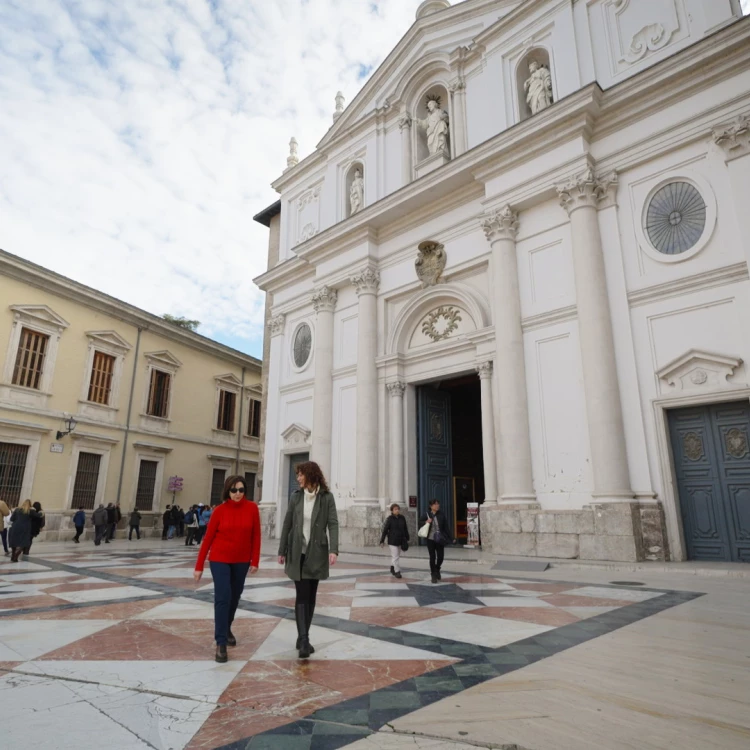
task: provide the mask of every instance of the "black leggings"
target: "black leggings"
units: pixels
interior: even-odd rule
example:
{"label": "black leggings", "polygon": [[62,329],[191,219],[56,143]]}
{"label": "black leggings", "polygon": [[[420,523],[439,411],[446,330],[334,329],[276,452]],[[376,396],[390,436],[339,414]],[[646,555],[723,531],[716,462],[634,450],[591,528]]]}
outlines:
{"label": "black leggings", "polygon": [[430,567],[431,573],[439,573],[444,559],[444,546],[440,544],[436,544],[433,540],[427,539],[427,544],[430,561]]}
{"label": "black leggings", "polygon": [[302,579],[302,569],[304,564],[305,556],[302,554],[300,568],[300,580],[295,582],[296,596],[296,600],[295,604],[306,604],[308,622],[312,619],[312,615],[314,611],[319,580],[315,579]]}

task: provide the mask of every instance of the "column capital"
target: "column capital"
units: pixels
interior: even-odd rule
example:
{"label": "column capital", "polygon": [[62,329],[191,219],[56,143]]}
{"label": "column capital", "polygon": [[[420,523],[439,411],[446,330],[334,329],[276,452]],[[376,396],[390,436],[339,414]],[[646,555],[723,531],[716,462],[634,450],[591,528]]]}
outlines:
{"label": "column capital", "polygon": [[617,174],[613,172],[606,176],[596,176],[590,167],[583,174],[571,177],[568,181],[556,187],[557,192],[562,206],[570,214],[578,208],[587,207],[598,208],[600,204],[609,198],[613,198],[618,184]]}
{"label": "column capital", "polygon": [[399,381],[386,384],[389,394],[394,398],[398,398],[403,397],[404,393],[406,389],[406,383]]}
{"label": "column capital", "polygon": [[412,118],[407,111],[400,116],[398,121],[399,129],[402,131],[407,128],[411,128],[412,122]]}
{"label": "column capital", "polygon": [[323,312],[333,312],[335,308],[337,300],[337,290],[325,285],[314,290],[311,296],[311,301],[316,313]]}
{"label": "column capital", "polygon": [[725,161],[729,162],[736,158],[750,153],[750,117],[746,114],[741,114],[730,123],[712,129],[712,133],[715,143],[723,149],[725,153]]}
{"label": "column capital", "polygon": [[283,333],[285,324],[285,314],[279,314],[268,319],[267,324],[272,338]]}
{"label": "column capital", "polygon": [[485,234],[486,238],[491,244],[500,240],[508,240],[515,241],[519,227],[518,213],[506,204],[503,208],[496,210],[487,216],[482,222],[482,228]]}
{"label": "column capital", "polygon": [[479,362],[481,363],[476,364],[475,368],[481,381],[492,377],[493,367],[492,361]]}
{"label": "column capital", "polygon": [[462,92],[465,90],[466,84],[464,76],[459,76],[450,83],[449,89],[451,93]]}
{"label": "column capital", "polygon": [[350,277],[350,281],[355,287],[358,296],[365,294],[375,294],[378,289],[380,281],[380,274],[373,266],[368,266]]}

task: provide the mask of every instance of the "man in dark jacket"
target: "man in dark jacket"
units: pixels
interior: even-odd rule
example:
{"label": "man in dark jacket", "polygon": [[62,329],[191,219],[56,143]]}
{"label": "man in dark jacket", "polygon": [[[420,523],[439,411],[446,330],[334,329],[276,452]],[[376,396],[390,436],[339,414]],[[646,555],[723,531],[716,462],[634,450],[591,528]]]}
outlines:
{"label": "man in dark jacket", "polygon": [[107,532],[105,540],[105,543],[109,543],[113,538],[114,540],[117,524],[117,512],[113,503],[109,503],[106,509],[107,515]]}
{"label": "man in dark jacket", "polygon": [[167,505],[165,510],[163,514],[163,521],[162,540],[166,540],[167,538],[171,517],[171,505]]}
{"label": "man in dark jacket", "polygon": [[84,530],[85,523],[86,519],[84,508],[80,507],[73,517],[73,524],[76,530],[76,534],[72,540],[76,543],[80,543],[79,540]]}
{"label": "man in dark jacket", "polygon": [[106,535],[108,515],[107,510],[102,503],[92,514],[92,522],[95,528],[95,537],[94,542],[96,546],[100,546],[102,538]]}
{"label": "man in dark jacket", "polygon": [[130,515],[129,524],[129,532],[128,541],[132,540],[132,535],[135,530],[135,532],[139,541],[140,537],[140,529],[141,515],[137,509],[134,509]]}
{"label": "man in dark jacket", "polygon": [[169,524],[169,529],[168,533],[167,538],[170,539],[174,538],[179,528],[180,512],[179,506],[173,504],[171,511],[170,519]]}
{"label": "man in dark jacket", "polygon": [[383,546],[387,536],[388,545],[391,552],[392,563],[390,571],[393,576],[400,579],[402,576],[400,568],[400,557],[403,543],[408,547],[409,533],[405,517],[400,512],[400,507],[396,502],[390,506],[391,514],[386,520],[382,532],[380,542],[381,547]]}

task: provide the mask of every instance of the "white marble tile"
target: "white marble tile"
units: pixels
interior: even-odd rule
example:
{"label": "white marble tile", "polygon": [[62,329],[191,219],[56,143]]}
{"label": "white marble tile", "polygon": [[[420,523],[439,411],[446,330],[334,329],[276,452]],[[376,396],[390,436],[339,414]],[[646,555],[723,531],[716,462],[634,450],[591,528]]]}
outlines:
{"label": "white marble tile", "polygon": [[662,593],[630,589],[626,588],[614,588],[590,586],[559,592],[566,595],[581,596],[586,596],[596,598],[603,598],[624,601],[639,602],[662,596]]}
{"label": "white marble tile", "polygon": [[346,577],[342,578],[328,579],[320,581],[319,588],[328,585],[351,584],[356,584],[358,579],[355,577]]}
{"label": "white marble tile", "polygon": [[45,654],[98,632],[117,623],[117,621],[109,620],[14,620],[0,619],[0,661],[24,661],[40,657]]}
{"label": "white marble tile", "polygon": [[332,592],[331,593],[336,595],[357,598],[361,598],[373,596],[375,592],[371,590],[364,590],[353,588],[342,591]]}
{"label": "white marble tile", "polygon": [[[194,620],[198,619],[213,620],[214,614],[213,604],[182,597],[178,597],[170,601],[156,606],[129,619],[146,620]],[[270,619],[265,615],[238,609],[236,615],[236,619]]]}
{"label": "white marble tile", "polygon": [[246,662],[242,659],[221,664],[211,661],[87,661],[83,660],[53,661],[36,660],[23,665],[23,671],[39,674],[138,690],[144,690],[215,703]]}
{"label": "white marble tile", "polygon": [[348,620],[350,619],[351,607],[325,606],[321,606],[315,608],[315,615],[323,615]]}
{"label": "white marble tile", "polygon": [[73,603],[79,603],[116,600],[136,597],[159,596],[165,595],[160,592],[134,586],[123,586],[118,588],[96,589],[90,590],[53,593],[49,595]]}
{"label": "white marble tile", "polygon": [[458,583],[457,586],[462,589],[469,591],[510,591],[514,590],[512,586],[504,583]]}
{"label": "white marble tile", "polygon": [[31,584],[15,585],[9,584],[0,588],[0,599],[9,599],[33,596],[42,594],[47,586],[43,584]]}
{"label": "white marble tile", "polygon": [[417,600],[413,597],[401,597],[373,596],[375,597],[360,598],[354,599],[352,603],[352,607],[377,607],[387,608],[419,607]]}
{"label": "white marble tile", "polygon": [[385,591],[402,590],[404,591],[408,590],[408,584],[404,583],[398,583],[395,578],[393,583],[369,583],[365,582],[357,583],[355,587],[356,590],[371,591]]}
{"label": "white marble tile", "polygon": [[25,582],[32,583],[36,580],[60,579],[67,578],[77,578],[77,574],[69,572],[48,570],[50,571],[40,572],[25,573],[14,575],[6,575],[0,576],[0,580],[11,583],[20,583]]}
{"label": "white marble tile", "polygon": [[[297,639],[297,631],[295,622],[288,620],[281,620],[256,651],[251,660],[259,661],[279,659],[283,660],[290,659],[298,659],[298,654],[294,647]],[[316,649],[316,653],[325,645],[340,641],[348,635],[332,629],[316,626],[313,621],[310,631],[310,639]]]}
{"label": "white marble tile", "polygon": [[489,617],[484,617],[463,613],[458,613],[397,627],[405,631],[428,635],[495,648],[554,629],[551,627]]}
{"label": "white marble tile", "polygon": [[488,597],[478,596],[477,598],[485,605],[489,607],[501,607],[520,608],[518,607],[528,608],[532,607],[537,608],[551,607],[552,605],[542,599],[507,596]]}
{"label": "white marble tile", "polygon": [[457,613],[470,611],[483,608],[483,605],[475,605],[452,601],[430,604],[428,608],[433,609],[444,610],[444,611]]}
{"label": "white marble tile", "polygon": [[158,578],[161,579],[188,579],[192,580],[194,569],[185,567],[164,567],[157,570],[152,570],[145,573],[138,574],[136,577],[140,579]]}
{"label": "white marble tile", "polygon": [[280,586],[270,586],[265,588],[246,588],[241,597],[244,600],[252,602],[263,602],[281,599],[295,598],[295,592],[293,588],[287,588]]}
{"label": "white marble tile", "polygon": [[34,571],[50,570],[48,567],[38,564],[25,561],[22,559],[17,563],[0,563],[0,573]]}

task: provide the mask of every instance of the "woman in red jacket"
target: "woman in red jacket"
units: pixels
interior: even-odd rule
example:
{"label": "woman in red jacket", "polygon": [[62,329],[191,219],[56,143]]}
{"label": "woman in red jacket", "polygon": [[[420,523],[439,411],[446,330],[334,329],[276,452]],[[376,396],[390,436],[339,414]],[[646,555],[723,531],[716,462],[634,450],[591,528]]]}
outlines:
{"label": "woman in red jacket", "polygon": [[235,646],[237,642],[231,628],[248,572],[252,575],[258,571],[261,540],[259,511],[255,503],[245,498],[245,478],[235,474],[226,480],[222,496],[224,502],[214,509],[199,551],[194,572],[194,579],[197,584],[201,579],[206,558],[210,551],[210,568],[214,583],[214,594],[216,661],[220,663],[228,662],[227,645]]}

